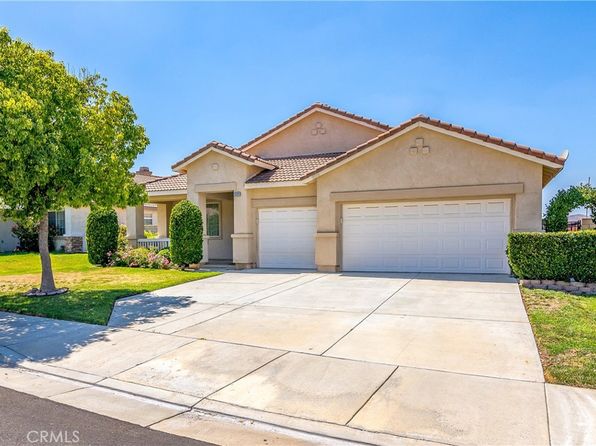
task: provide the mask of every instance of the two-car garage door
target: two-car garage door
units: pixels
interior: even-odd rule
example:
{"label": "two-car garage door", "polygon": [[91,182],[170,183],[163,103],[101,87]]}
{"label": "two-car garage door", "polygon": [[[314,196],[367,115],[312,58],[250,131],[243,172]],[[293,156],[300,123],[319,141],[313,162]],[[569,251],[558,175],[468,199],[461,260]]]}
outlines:
{"label": "two-car garage door", "polygon": [[[342,242],[342,271],[448,272],[467,273],[508,273],[509,269],[505,252],[507,235],[510,227],[510,201],[506,199],[349,204],[343,205]],[[317,218],[316,207],[263,209],[259,210],[259,266],[271,268],[315,268],[315,242]]]}
{"label": "two-car garage door", "polygon": [[510,201],[505,199],[491,200],[478,200],[396,203],[376,203],[343,205],[343,270],[348,271],[450,272],[493,273],[509,273],[505,251],[507,234],[510,226]]}

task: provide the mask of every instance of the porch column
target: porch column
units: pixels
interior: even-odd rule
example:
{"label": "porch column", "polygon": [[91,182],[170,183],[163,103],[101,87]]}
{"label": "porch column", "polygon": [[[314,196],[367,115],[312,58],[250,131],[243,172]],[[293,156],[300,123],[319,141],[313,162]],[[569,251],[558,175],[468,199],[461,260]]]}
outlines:
{"label": "porch column", "polygon": [[341,204],[334,202],[329,199],[329,194],[323,194],[317,193],[317,232],[315,240],[315,260],[318,272],[335,272],[339,270],[340,249],[339,236],[339,229],[341,226]]}
{"label": "porch column", "polygon": [[158,238],[167,238],[169,235],[169,219],[171,212],[171,203],[157,203],[157,214]]}
{"label": "porch column", "polygon": [[253,224],[254,220],[249,198],[246,190],[241,189],[234,191],[234,233],[231,235],[233,247],[233,263],[238,269],[255,267],[256,263],[255,244],[255,239],[253,231]]}
{"label": "porch column", "polygon": [[129,243],[132,247],[136,247],[138,239],[144,238],[144,205],[133,207],[126,207],[126,216],[127,236]]}

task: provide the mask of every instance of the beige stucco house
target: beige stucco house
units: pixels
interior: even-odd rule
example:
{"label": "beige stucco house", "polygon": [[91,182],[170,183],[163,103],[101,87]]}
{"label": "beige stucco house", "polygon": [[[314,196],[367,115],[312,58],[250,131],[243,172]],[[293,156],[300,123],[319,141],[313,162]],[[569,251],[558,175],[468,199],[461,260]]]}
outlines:
{"label": "beige stucco house", "polygon": [[150,201],[158,205],[159,235],[166,237],[168,216],[174,203],[185,197],[201,208],[205,220],[204,261],[228,261],[239,267],[315,268],[321,271],[404,271],[505,273],[509,271],[505,253],[507,233],[511,231],[541,231],[542,188],[563,168],[567,155],[554,155],[420,115],[394,126],[316,103],[238,148],[234,148],[219,142],[211,142],[173,165],[176,175],[146,183]]}

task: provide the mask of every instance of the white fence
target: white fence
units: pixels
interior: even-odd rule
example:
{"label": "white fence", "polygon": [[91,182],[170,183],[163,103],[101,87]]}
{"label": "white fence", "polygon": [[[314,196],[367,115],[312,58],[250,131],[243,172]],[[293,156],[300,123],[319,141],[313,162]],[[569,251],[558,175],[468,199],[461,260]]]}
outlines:
{"label": "white fence", "polygon": [[137,239],[137,247],[154,248],[158,250],[169,248],[170,244],[170,238],[158,238],[154,239]]}

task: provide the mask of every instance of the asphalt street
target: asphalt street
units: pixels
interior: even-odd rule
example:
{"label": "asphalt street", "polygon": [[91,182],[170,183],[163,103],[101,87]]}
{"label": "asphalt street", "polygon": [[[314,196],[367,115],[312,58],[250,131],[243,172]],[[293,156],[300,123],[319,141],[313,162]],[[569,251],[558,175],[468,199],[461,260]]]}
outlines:
{"label": "asphalt street", "polygon": [[43,445],[60,446],[64,445],[73,446],[83,445],[88,446],[207,446],[212,444],[164,433],[82,410],[8,389],[0,387],[0,446]]}

